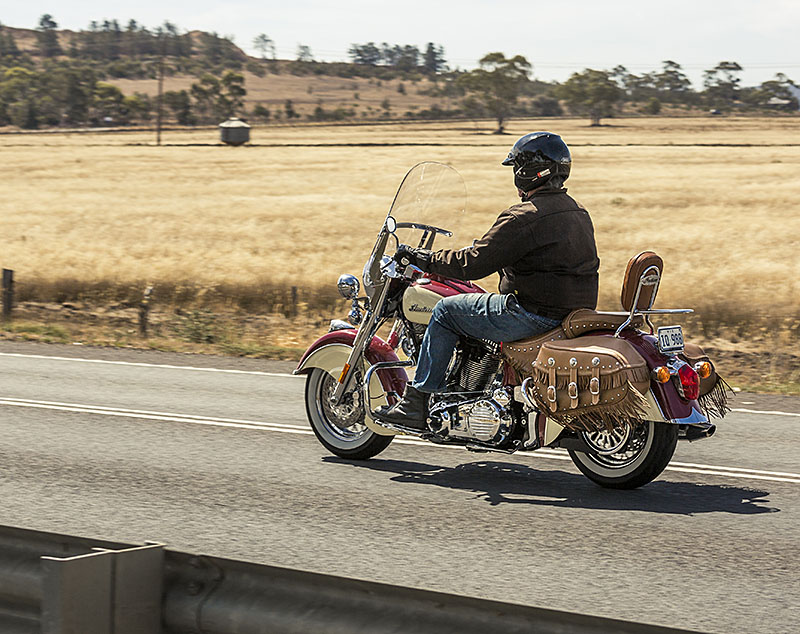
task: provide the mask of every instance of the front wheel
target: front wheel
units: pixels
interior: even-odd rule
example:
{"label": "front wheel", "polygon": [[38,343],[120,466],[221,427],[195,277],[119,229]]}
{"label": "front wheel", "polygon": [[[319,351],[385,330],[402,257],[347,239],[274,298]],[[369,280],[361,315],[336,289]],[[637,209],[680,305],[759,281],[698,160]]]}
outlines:
{"label": "front wheel", "polygon": [[627,426],[607,432],[582,432],[583,439],[595,452],[591,453],[569,450],[570,457],[581,472],[593,481],[603,487],[621,489],[633,489],[649,483],[661,474],[673,456],[676,447],[678,435],[678,426],[674,424],[649,421],[632,428]]}
{"label": "front wheel", "polygon": [[354,377],[355,388],[344,396],[339,405],[334,405],[330,399],[337,385],[337,378],[319,368],[313,368],[307,378],[305,396],[307,414],[312,428],[319,441],[332,453],[340,457],[356,460],[362,460],[370,458],[381,452],[391,443],[393,436],[376,434],[365,425],[365,411],[361,396],[361,377]]}

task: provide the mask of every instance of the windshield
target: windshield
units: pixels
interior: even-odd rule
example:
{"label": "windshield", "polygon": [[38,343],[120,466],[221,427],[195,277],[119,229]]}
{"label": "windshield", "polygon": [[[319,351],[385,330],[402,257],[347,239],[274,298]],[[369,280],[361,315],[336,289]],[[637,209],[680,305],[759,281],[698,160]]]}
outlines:
{"label": "windshield", "polygon": [[389,212],[401,227],[395,232],[400,242],[414,246],[433,247],[419,243],[424,237],[425,231],[421,229],[402,228],[402,225],[411,223],[435,227],[449,231],[452,235],[435,234],[435,248],[450,248],[456,246],[456,231],[462,223],[466,204],[466,188],[461,175],[452,167],[441,163],[431,162],[424,162],[416,165],[405,176],[399,188]]}
{"label": "windshield", "polygon": [[[466,203],[466,189],[462,176],[452,167],[438,162],[422,162],[411,168],[402,181],[388,214],[396,220],[398,227],[395,234],[399,242],[412,246],[430,249],[457,248],[457,231],[462,226]],[[396,246],[394,238],[382,229],[386,218],[382,218],[378,239],[364,270],[364,282],[367,293],[371,296],[380,280],[378,267],[381,257],[393,254]]]}

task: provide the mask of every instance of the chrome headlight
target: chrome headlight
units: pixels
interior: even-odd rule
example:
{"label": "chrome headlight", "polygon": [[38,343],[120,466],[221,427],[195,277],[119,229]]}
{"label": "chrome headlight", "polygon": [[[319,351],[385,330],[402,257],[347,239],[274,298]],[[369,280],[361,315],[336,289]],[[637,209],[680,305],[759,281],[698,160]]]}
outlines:
{"label": "chrome headlight", "polygon": [[339,277],[337,284],[338,292],[346,299],[352,300],[357,298],[359,296],[360,286],[359,280],[354,276],[350,274],[344,274]]}

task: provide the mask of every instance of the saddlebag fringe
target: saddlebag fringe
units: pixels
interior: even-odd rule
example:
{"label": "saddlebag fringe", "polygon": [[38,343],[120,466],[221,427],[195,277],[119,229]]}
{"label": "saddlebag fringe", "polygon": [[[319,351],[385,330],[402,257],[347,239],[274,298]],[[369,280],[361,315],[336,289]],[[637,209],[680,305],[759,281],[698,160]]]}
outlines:
{"label": "saddlebag fringe", "polygon": [[532,396],[537,404],[547,416],[565,428],[575,431],[585,431],[589,432],[611,430],[623,424],[627,424],[633,427],[644,422],[648,406],[648,402],[645,396],[634,386],[628,382],[622,389],[624,394],[620,401],[616,403],[602,404],[590,406],[573,413],[568,411],[551,412],[547,403],[538,398],[535,390]]}
{"label": "saddlebag fringe", "polygon": [[715,374],[716,380],[712,388],[707,392],[699,397],[698,402],[703,409],[707,417],[714,417],[723,418],[731,409],[728,404],[730,396],[734,393],[731,387],[720,375]]}

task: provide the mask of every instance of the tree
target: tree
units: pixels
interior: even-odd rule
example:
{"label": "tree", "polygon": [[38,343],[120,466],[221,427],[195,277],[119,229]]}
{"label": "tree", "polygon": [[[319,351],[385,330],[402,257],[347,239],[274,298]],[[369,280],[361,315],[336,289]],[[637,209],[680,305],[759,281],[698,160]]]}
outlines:
{"label": "tree", "polygon": [[419,49],[415,46],[411,45],[406,45],[402,46],[396,45],[394,48],[394,61],[393,66],[401,70],[408,71],[416,69],[419,65],[420,53]]}
{"label": "tree", "polygon": [[513,106],[516,102],[522,85],[528,81],[532,66],[525,57],[518,55],[512,58],[506,58],[502,52],[488,53],[479,61],[480,67],[461,76],[460,81],[465,88],[473,93],[485,109],[497,122],[496,134],[502,134],[504,130],[504,125],[511,113]]}
{"label": "tree", "polygon": [[62,76],[65,84],[64,91],[64,112],[63,117],[66,123],[73,124],[80,124],[86,122],[88,118],[92,94],[96,81],[94,73],[90,70],[69,69]]}
{"label": "tree", "polygon": [[298,44],[296,56],[297,61],[302,62],[313,62],[314,60],[312,52],[310,47],[302,44]]}
{"label": "tree", "polygon": [[797,85],[783,73],[777,73],[775,79],[763,82],[759,87],[742,90],[742,99],[752,106],[765,109],[794,112],[800,109],[800,103],[796,95]]}
{"label": "tree", "polygon": [[353,63],[357,64],[370,65],[374,66],[380,63],[383,57],[380,49],[376,46],[374,42],[369,42],[363,45],[353,44],[349,48],[348,53]]}
{"label": "tree", "polygon": [[33,129],[38,128],[37,95],[37,90],[39,86],[39,75],[34,71],[20,67],[13,67],[5,71],[0,87],[0,101],[3,105],[4,118],[20,128]]}
{"label": "tree", "polygon": [[653,97],[645,103],[639,110],[644,114],[653,115],[658,115],[661,111],[661,102],[657,97]]}
{"label": "tree", "polygon": [[430,41],[427,45],[423,58],[423,66],[428,73],[435,74],[446,69],[446,61],[444,57],[444,48],[441,46],[437,46]]}
{"label": "tree", "polygon": [[144,121],[150,120],[153,107],[152,101],[148,95],[136,92],[132,95],[124,97],[123,104],[123,108],[127,113],[128,117]]}
{"label": "tree", "polygon": [[198,111],[216,120],[230,118],[242,110],[244,103],[243,99],[247,92],[244,86],[245,81],[243,75],[230,70],[224,72],[222,77],[218,78],[210,74],[204,74],[199,81],[192,85],[190,90]]}
{"label": "tree", "polygon": [[580,73],[575,73],[563,84],[556,89],[556,95],[565,101],[570,109],[577,114],[585,114],[590,116],[592,125],[600,125],[601,118],[611,116],[615,104],[623,97],[623,90],[612,80],[610,72],[591,69],[587,69]]}
{"label": "tree", "polygon": [[265,34],[263,32],[254,38],[253,43],[254,48],[261,54],[262,59],[267,59],[267,53],[270,53],[270,57],[274,60],[276,56],[275,46],[274,41]]}
{"label": "tree", "polygon": [[168,91],[163,94],[164,103],[173,113],[179,125],[190,125],[195,122],[192,115],[190,93],[186,90]]}
{"label": "tree", "polygon": [[286,118],[290,120],[295,118],[299,118],[300,116],[296,111],[293,103],[291,99],[287,99],[284,105],[284,109],[286,116]]}
{"label": "tree", "polygon": [[50,58],[55,57],[63,53],[58,41],[57,29],[58,25],[53,19],[50,14],[44,14],[40,18],[36,36],[40,53],[43,57]]}
{"label": "tree", "polygon": [[536,117],[545,116],[559,116],[563,115],[563,110],[557,99],[543,94],[535,97],[531,100],[529,108],[529,114]]}
{"label": "tree", "polygon": [[271,113],[267,107],[262,104],[256,104],[253,109],[251,114],[254,118],[259,119],[263,121],[267,121],[270,119]]}
{"label": "tree", "polygon": [[738,75],[743,69],[737,62],[722,61],[715,68],[704,71],[704,86],[706,94],[706,99],[709,105],[715,107],[730,107],[738,99],[740,79]]}
{"label": "tree", "polygon": [[682,71],[682,67],[674,61],[668,60],[664,60],[662,71],[653,75],[655,88],[659,93],[660,100],[676,103],[686,103],[690,101],[693,94],[691,83],[687,76]]}
{"label": "tree", "polygon": [[95,86],[93,98],[93,109],[97,120],[109,123],[114,122],[118,123],[125,120],[126,113],[123,108],[124,96],[122,92],[118,87],[106,82],[98,81]]}
{"label": "tree", "polygon": [[634,102],[646,101],[655,97],[657,93],[654,84],[653,75],[649,73],[639,75],[629,72],[627,68],[619,64],[608,73],[609,79],[613,80],[623,91],[622,97]]}

